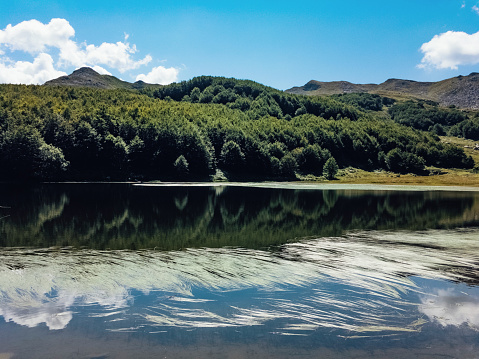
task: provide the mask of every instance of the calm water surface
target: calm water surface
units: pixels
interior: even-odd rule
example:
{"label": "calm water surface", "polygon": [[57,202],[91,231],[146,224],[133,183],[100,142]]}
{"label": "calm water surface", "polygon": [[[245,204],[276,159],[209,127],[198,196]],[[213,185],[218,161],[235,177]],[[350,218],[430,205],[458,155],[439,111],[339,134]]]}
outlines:
{"label": "calm water surface", "polygon": [[332,190],[315,186],[179,186],[148,186],[124,184],[45,184],[31,187],[4,185],[0,188],[0,280],[0,358],[303,358],[308,357],[321,358],[479,358],[479,192],[467,191],[399,190],[340,188]]}

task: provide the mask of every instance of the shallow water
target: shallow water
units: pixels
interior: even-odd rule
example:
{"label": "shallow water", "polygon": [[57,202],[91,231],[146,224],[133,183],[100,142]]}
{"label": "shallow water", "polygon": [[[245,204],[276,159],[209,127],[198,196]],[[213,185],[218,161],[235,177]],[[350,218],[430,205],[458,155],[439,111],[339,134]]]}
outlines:
{"label": "shallow water", "polygon": [[352,188],[339,190],[286,188],[153,186],[87,184],[53,185],[28,188],[4,187],[0,194],[7,209],[1,209],[0,234],[0,358],[101,358],[158,357],[178,358],[323,357],[327,358],[418,357],[475,358],[479,349],[479,192],[362,190]]}

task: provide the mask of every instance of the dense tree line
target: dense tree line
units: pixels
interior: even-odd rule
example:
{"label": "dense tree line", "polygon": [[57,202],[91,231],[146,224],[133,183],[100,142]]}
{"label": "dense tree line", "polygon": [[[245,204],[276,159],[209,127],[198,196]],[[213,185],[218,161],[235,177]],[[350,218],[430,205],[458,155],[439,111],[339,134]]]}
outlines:
{"label": "dense tree line", "polygon": [[477,113],[474,117],[460,122],[453,126],[449,129],[448,134],[451,136],[461,137],[474,140],[479,140],[479,117]]}
{"label": "dense tree line", "polygon": [[[440,142],[437,136],[416,130],[334,99],[290,95],[249,81],[207,77],[201,77],[183,83],[166,86],[157,91],[105,90],[78,88],[13,85],[0,85],[0,179],[7,179],[164,179],[207,179],[219,169],[233,177],[254,178],[295,178],[296,173],[330,176],[335,167],[353,166],[371,170],[381,168],[397,172],[410,172],[421,173],[426,165],[471,168],[474,164],[472,159],[465,156],[463,150]],[[231,93],[231,99],[219,101],[223,92]],[[212,94],[211,101],[201,100],[205,92]]]}
{"label": "dense tree line", "polygon": [[356,109],[344,105],[329,98],[325,98],[291,95],[275,89],[247,80],[238,80],[230,78],[205,76],[201,76],[190,80],[165,86],[158,89],[145,91],[156,98],[163,99],[196,103],[212,103],[226,105],[230,108],[240,110],[247,113],[250,118],[257,119],[264,116],[289,119],[302,114],[311,114],[328,119],[341,117],[355,120],[360,116]]}
{"label": "dense tree line", "polygon": [[397,102],[393,99],[387,97],[383,97],[376,94],[362,93],[347,93],[345,94],[332,95],[333,98],[338,100],[342,102],[364,110],[371,111],[379,111],[383,110],[384,106],[390,106]]}
{"label": "dense tree line", "polygon": [[401,124],[425,131],[429,131],[439,135],[444,135],[448,134],[452,136],[457,136],[475,140],[479,138],[479,119],[474,121],[470,119],[467,113],[459,110],[453,106],[447,108],[439,107],[437,103],[430,101],[414,101],[410,100],[401,103],[397,103],[390,107],[388,111],[393,120]]}

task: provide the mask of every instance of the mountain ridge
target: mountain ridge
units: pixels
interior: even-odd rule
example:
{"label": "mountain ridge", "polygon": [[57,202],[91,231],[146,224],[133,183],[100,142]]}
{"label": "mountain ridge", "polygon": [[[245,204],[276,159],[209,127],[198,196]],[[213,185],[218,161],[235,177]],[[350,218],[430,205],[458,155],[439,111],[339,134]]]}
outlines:
{"label": "mountain ridge", "polygon": [[422,82],[410,80],[391,78],[380,84],[356,84],[346,81],[340,81],[324,82],[312,80],[302,86],[294,87],[284,91],[293,94],[318,96],[358,92],[376,94],[384,96],[398,97],[402,98],[407,97],[434,101],[444,106],[449,106],[453,105],[463,109],[479,109],[479,73],[473,72],[466,76],[459,76],[435,82]]}
{"label": "mountain ridge", "polygon": [[[313,96],[319,96],[350,93],[368,93],[400,99],[415,99],[430,100],[438,103],[443,106],[455,106],[462,109],[479,110],[479,73],[473,72],[466,76],[459,76],[435,82],[423,82],[393,78],[387,80],[380,84],[357,84],[346,81],[337,81],[325,82],[312,80],[302,86],[294,87],[284,91],[286,93]],[[48,81],[43,85],[48,86],[62,86],[85,87],[104,89],[129,89],[134,90],[162,88],[164,85],[146,83],[141,80],[133,83],[121,80],[111,75],[102,75],[87,66],[75,70],[72,74]]]}
{"label": "mountain ridge", "polygon": [[74,71],[70,75],[64,76],[48,81],[43,84],[46,86],[62,86],[85,87],[104,89],[135,89],[137,90],[145,88],[156,88],[162,86],[157,84],[149,84],[141,80],[133,83],[121,80],[111,75],[101,75],[93,69],[89,67],[82,67]]}

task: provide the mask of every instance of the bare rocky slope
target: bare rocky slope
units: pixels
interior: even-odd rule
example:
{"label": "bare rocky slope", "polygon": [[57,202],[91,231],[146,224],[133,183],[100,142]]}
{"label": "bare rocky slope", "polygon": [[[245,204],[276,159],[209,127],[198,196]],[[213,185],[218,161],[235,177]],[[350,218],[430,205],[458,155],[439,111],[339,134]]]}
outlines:
{"label": "bare rocky slope", "polygon": [[454,105],[460,108],[467,109],[479,109],[479,73],[472,73],[467,76],[460,76],[437,82],[419,82],[408,80],[394,79],[390,79],[380,84],[356,84],[345,81],[323,82],[312,80],[303,86],[299,87],[293,87],[285,92],[306,95],[327,95],[358,92],[365,92],[398,98],[416,98],[435,101],[444,106]]}

